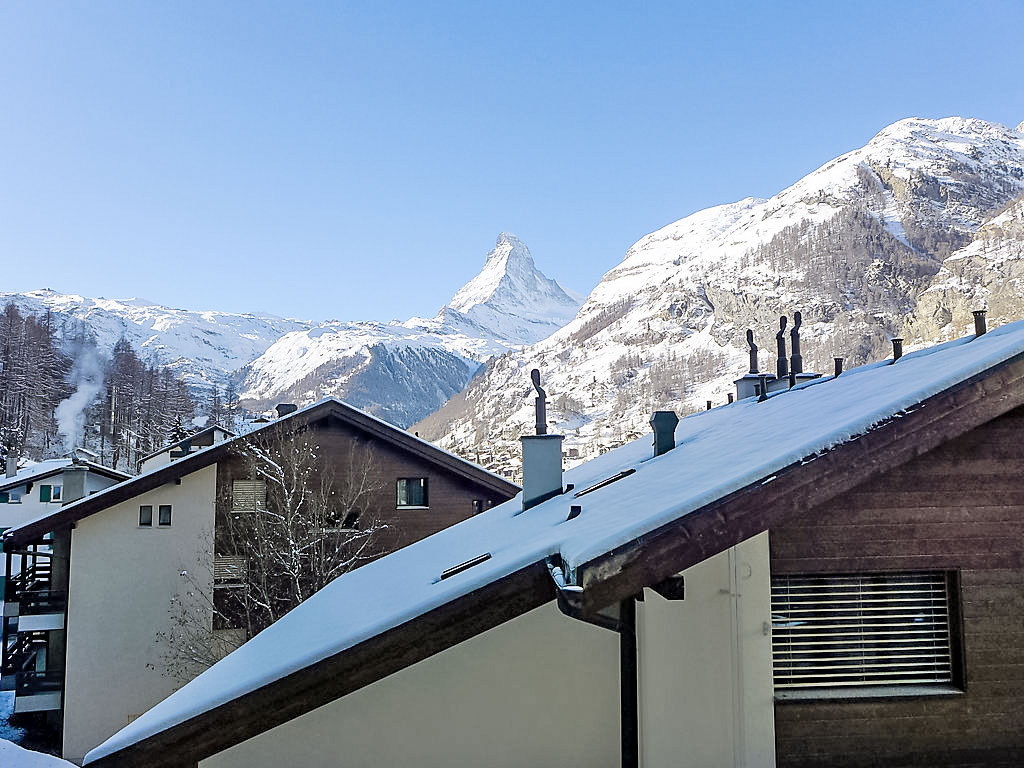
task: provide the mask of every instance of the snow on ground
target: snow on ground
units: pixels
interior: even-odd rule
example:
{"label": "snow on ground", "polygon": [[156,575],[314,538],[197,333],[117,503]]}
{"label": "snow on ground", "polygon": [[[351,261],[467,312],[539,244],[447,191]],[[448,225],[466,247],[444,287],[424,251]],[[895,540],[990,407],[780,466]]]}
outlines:
{"label": "snow on ground", "polygon": [[56,757],[42,753],[27,750],[7,740],[0,738],[0,767],[5,768],[74,768],[73,764]]}
{"label": "snow on ground", "polygon": [[[849,371],[836,378],[824,378],[775,395],[764,402],[748,399],[683,418],[676,431],[676,448],[654,459],[649,435],[566,472],[565,480],[581,490],[630,469],[634,473],[580,498],[565,493],[522,513],[519,497],[343,576],[91,752],[85,762],[95,760],[339,652],[558,552],[570,569],[790,465],[864,433],[935,394],[1024,352],[1024,321],[996,329],[977,339],[969,337],[905,355],[897,364],[877,363]],[[490,559],[441,582],[441,571],[488,552]],[[569,507],[581,503],[582,514],[568,521]]]}

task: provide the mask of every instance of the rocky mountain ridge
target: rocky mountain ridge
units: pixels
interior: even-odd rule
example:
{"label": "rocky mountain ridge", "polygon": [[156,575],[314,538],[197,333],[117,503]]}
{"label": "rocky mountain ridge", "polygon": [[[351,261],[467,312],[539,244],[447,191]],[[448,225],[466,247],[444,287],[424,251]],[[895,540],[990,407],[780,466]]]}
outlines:
{"label": "rocky mountain ridge", "polygon": [[934,120],[911,118],[886,127],[866,145],[829,162],[768,200],[748,199],[699,211],[640,239],[594,289],[574,320],[542,342],[498,358],[459,395],[416,427],[431,440],[513,477],[519,472],[517,436],[530,431],[532,418],[529,368],[540,367],[549,394],[552,428],[565,434],[569,461],[583,460],[644,432],[652,410],[671,408],[683,413],[722,402],[748,364],[744,330],[754,328],[761,351],[761,370],[774,370],[774,337],[780,315],[802,310],[805,368],[831,371],[833,355],[845,357],[847,367],[887,356],[890,336],[906,336],[909,347],[968,331],[971,310],[986,302],[993,322],[1024,316],[1020,287],[1021,241],[1019,228],[1024,187],[1024,133],[995,124],[963,117]]}
{"label": "rocky mountain ridge", "polygon": [[145,360],[158,360],[180,374],[197,393],[230,385],[236,388],[242,406],[259,412],[285,399],[304,404],[332,394],[404,427],[432,412],[466,385],[484,360],[545,337],[572,318],[581,301],[539,272],[526,245],[509,233],[500,234],[481,271],[433,319],[413,318],[404,322],[312,322],[279,318],[271,315],[173,309],[140,299],[112,300],[61,294],[51,290],[0,294],[0,303],[14,302],[24,314],[50,314],[59,336],[66,340],[91,334],[99,351],[110,350],[123,336]]}

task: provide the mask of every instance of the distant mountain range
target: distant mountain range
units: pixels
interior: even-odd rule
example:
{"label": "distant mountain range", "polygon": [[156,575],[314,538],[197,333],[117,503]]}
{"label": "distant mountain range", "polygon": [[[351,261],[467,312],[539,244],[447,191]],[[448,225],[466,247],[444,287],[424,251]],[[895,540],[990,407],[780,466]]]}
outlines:
{"label": "distant mountain range", "polygon": [[891,355],[890,337],[905,336],[907,347],[972,332],[971,309],[987,306],[992,324],[1024,316],[1024,123],[1015,130],[979,119],[905,119],[884,129],[865,146],[829,162],[768,200],[751,198],[697,212],[643,238],[628,250],[623,261],[605,275],[572,321],[545,340],[496,358],[466,389],[416,427],[426,437],[514,478],[519,474],[519,435],[532,431],[532,389],[526,371],[540,368],[548,394],[552,431],[564,432],[571,461],[582,460],[647,431],[652,410],[671,409],[687,412],[722,403],[748,365],[745,329],[753,328],[761,351],[761,371],[775,371],[775,338],[780,316],[802,311],[804,368],[831,373],[833,356],[844,356],[847,367]]}
{"label": "distant mountain range", "polygon": [[761,370],[774,371],[774,338],[780,316],[802,311],[805,369],[831,372],[833,356],[843,356],[848,367],[889,355],[889,337],[904,336],[907,348],[969,332],[972,309],[987,305],[991,324],[1024,317],[1024,124],[1014,129],[980,120],[911,118],[886,127],[866,145],[833,160],[768,200],[751,198],[697,212],[640,239],[583,302],[538,271],[526,246],[510,234],[500,234],[481,271],[433,317],[397,322],[305,322],[258,315],[179,311],[136,300],[114,301],[61,295],[50,291],[0,295],[33,313],[49,310],[67,331],[86,329],[108,348],[124,334],[146,359],[154,354],[177,369],[196,387],[235,383],[245,405],[258,410],[283,400],[305,403],[331,393],[405,427],[414,423],[422,435],[510,477],[519,475],[519,435],[533,430],[531,368],[540,368],[549,397],[550,427],[565,434],[569,462],[580,461],[645,432],[651,411],[671,408],[683,413],[722,402],[748,364],[745,329],[753,328],[761,351]]}
{"label": "distant mountain range", "polygon": [[109,350],[124,336],[145,360],[156,360],[172,368],[196,390],[223,387],[233,380],[243,406],[259,411],[285,400],[305,403],[332,394],[404,427],[431,413],[466,385],[485,359],[549,336],[572,318],[582,301],[539,272],[526,245],[510,234],[501,233],[481,272],[462,288],[432,319],[413,318],[405,322],[308,322],[265,315],[172,309],[139,299],[111,300],[61,294],[47,289],[21,294],[0,293],[0,303],[14,302],[22,312],[38,315],[48,312],[65,340],[91,334],[100,350]]}

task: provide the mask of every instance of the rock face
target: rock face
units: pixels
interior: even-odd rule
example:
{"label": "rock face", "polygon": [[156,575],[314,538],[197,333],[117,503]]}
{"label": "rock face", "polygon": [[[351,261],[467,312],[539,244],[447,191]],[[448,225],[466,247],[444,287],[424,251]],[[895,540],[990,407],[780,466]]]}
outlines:
{"label": "rock face", "polygon": [[950,118],[939,120],[907,119],[886,127],[864,147],[835,159],[768,200],[752,198],[698,212],[640,239],[602,280],[572,321],[544,341],[493,360],[468,388],[417,427],[423,435],[513,477],[519,472],[517,436],[531,430],[530,367],[542,369],[553,428],[564,433],[570,461],[586,459],[645,431],[652,410],[669,409],[685,412],[724,402],[733,382],[748,366],[745,330],[753,327],[761,350],[761,371],[775,371],[775,336],[780,315],[802,311],[804,370],[832,371],[832,356],[844,356],[847,367],[887,356],[890,336],[906,336],[908,347],[973,329],[970,311],[987,302],[992,323],[1024,316],[1021,283],[1021,196],[1024,191],[1024,134],[981,120]]}

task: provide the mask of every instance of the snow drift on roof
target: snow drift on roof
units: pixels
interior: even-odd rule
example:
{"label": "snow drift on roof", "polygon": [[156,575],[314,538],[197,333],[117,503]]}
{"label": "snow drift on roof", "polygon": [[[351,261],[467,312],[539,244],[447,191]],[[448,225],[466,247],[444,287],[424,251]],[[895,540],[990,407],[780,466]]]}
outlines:
{"label": "snow drift on roof", "polygon": [[[979,338],[969,337],[905,355],[897,364],[877,363],[848,371],[836,379],[820,379],[759,402],[752,398],[683,418],[676,429],[676,449],[654,459],[649,435],[567,472],[565,480],[583,489],[630,468],[637,471],[578,500],[566,493],[521,513],[519,497],[344,575],[88,754],[87,764],[362,642],[557,552],[573,568],[743,487],[763,479],[797,461],[847,441],[952,386],[1024,352],[1024,320],[995,330]],[[491,558],[444,580],[438,578],[443,571],[489,551]],[[566,521],[572,503],[582,504],[582,515]]]}

